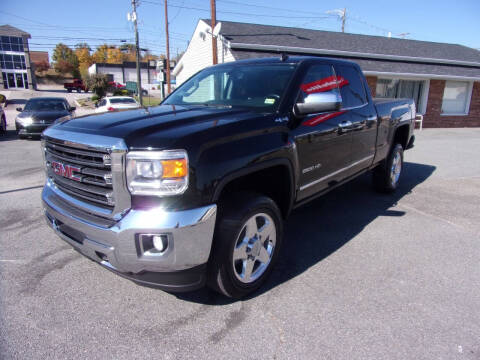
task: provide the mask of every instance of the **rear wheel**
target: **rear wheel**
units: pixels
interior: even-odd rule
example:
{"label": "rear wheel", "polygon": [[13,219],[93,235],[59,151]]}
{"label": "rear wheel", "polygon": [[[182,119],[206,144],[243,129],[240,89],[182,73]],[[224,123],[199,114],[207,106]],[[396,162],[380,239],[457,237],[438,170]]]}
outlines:
{"label": "rear wheel", "polygon": [[67,92],[70,93],[72,92],[72,89],[71,88],[67,88]]}
{"label": "rear wheel", "polygon": [[387,159],[386,159],[378,166],[373,170],[373,183],[376,190],[380,192],[389,193],[394,192],[398,186],[403,166],[403,149],[402,145],[396,143],[392,149]]}
{"label": "rear wheel", "polygon": [[228,208],[220,212],[224,213],[219,215],[212,251],[209,263],[208,283],[211,288],[229,297],[240,298],[258,289],[264,282],[270,274],[278,256],[282,241],[283,233],[283,226],[280,211],[273,200],[265,196],[252,193],[243,193],[228,200]]}

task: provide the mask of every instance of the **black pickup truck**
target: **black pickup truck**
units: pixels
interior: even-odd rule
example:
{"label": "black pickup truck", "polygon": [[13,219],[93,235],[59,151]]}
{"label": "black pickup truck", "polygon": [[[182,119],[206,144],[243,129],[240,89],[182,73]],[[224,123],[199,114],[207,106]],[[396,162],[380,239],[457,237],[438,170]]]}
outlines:
{"label": "black pickup truck", "polygon": [[222,64],[200,71],[174,91],[160,106],[64,120],[44,131],[42,143],[47,179],[42,195],[47,222],[59,236],[84,255],[124,277],[144,285],[159,287],[168,291],[193,290],[206,284],[229,297],[241,297],[257,289],[271,272],[280,251],[283,235],[283,223],[292,210],[367,171],[372,171],[374,185],[379,191],[392,192],[398,186],[403,160],[403,151],[413,146],[415,107],[413,100],[372,100],[367,83],[358,65],[336,59],[282,56],[278,58],[258,59]]}

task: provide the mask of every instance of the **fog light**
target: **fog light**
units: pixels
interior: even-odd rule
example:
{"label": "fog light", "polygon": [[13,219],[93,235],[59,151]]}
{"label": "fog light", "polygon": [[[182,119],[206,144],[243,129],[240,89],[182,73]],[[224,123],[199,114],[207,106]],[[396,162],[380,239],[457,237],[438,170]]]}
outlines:
{"label": "fog light", "polygon": [[167,237],[164,235],[154,235],[152,238],[154,247],[157,251],[162,252],[166,249],[167,245]]}
{"label": "fog light", "polygon": [[157,256],[162,255],[168,250],[169,244],[169,234],[139,234],[139,256]]}

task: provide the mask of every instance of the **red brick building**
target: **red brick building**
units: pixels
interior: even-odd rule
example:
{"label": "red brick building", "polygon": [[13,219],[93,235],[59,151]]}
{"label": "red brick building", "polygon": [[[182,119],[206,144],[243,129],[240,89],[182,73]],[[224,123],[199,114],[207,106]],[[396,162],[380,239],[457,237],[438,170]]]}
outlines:
{"label": "red brick building", "polygon": [[[281,52],[286,54],[331,57],[345,59],[357,62],[365,72],[373,97],[406,98],[414,98],[417,108],[417,113],[424,115],[423,127],[480,127],[480,51],[460,45],[403,39],[284,27],[221,21],[220,30],[217,41],[219,63],[250,58],[276,56]],[[210,55],[202,62],[198,54],[211,54],[211,39],[206,35],[211,34],[210,20],[200,20],[184,55],[179,61],[174,72],[178,82],[211,63]]]}
{"label": "red brick building", "polygon": [[36,65],[40,63],[43,63],[50,64],[49,61],[49,55],[47,51],[30,51],[30,62]]}

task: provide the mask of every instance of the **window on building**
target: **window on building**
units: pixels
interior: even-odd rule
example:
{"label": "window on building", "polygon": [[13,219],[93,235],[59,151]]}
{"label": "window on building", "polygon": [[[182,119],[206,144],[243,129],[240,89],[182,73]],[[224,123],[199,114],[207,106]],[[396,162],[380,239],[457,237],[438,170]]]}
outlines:
{"label": "window on building", "polygon": [[412,80],[390,79],[384,79],[380,78],[377,80],[376,97],[381,98],[410,98],[414,100],[416,107],[418,113],[425,113],[426,105],[424,102],[424,93],[427,89],[426,81],[422,80]]}
{"label": "window on building", "polygon": [[23,40],[21,37],[5,36],[1,36],[0,39],[0,50],[6,51],[10,51],[23,52],[24,50],[23,44]]}
{"label": "window on building", "polygon": [[[364,85],[360,76],[358,72],[355,67],[349,66],[345,66],[341,65],[337,67],[339,73],[340,79],[339,83],[342,99],[342,107],[347,108],[356,107],[361,106],[367,103],[367,99]],[[343,78],[345,81],[340,80]]]}
{"label": "window on building", "polygon": [[8,69],[25,70],[26,68],[25,56],[23,55],[14,55],[0,54],[0,65],[2,69]]}
{"label": "window on building", "polygon": [[472,87],[470,82],[462,81],[446,81],[445,86],[442,103],[442,114],[449,115],[459,115],[468,114]]}

